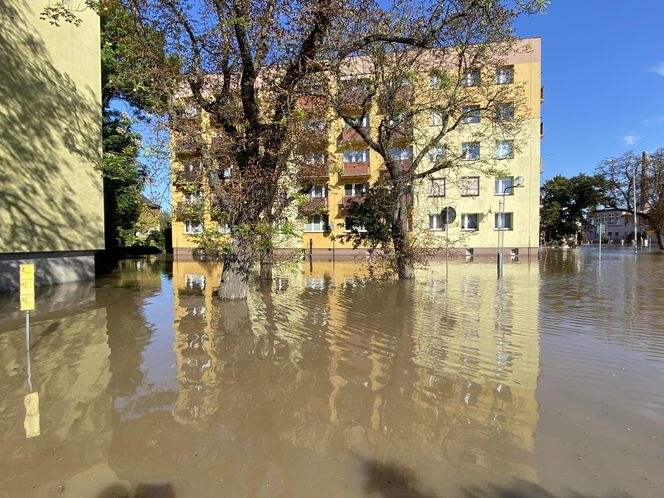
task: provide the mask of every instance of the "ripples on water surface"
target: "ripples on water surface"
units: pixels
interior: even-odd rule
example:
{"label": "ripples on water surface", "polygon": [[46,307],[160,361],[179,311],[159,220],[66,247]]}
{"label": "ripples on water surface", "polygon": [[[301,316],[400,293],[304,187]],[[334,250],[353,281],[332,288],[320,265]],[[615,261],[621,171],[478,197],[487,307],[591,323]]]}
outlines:
{"label": "ripples on water surface", "polygon": [[39,434],[26,437],[24,397],[30,392],[22,318],[6,296],[0,310],[0,497],[50,496],[305,497],[409,497],[522,498],[555,495],[663,497],[664,388],[664,257],[606,252],[600,267],[594,253],[582,251],[553,252],[537,261],[506,264],[504,280],[498,282],[492,262],[452,263],[447,280],[442,265],[421,271],[415,283],[369,280],[360,266],[316,263],[312,272],[283,273],[269,285],[254,282],[248,303],[220,303],[211,295],[219,280],[219,265],[156,260],[124,260],[119,271],[94,285],[62,286],[42,293],[32,322],[31,389],[39,393]]}

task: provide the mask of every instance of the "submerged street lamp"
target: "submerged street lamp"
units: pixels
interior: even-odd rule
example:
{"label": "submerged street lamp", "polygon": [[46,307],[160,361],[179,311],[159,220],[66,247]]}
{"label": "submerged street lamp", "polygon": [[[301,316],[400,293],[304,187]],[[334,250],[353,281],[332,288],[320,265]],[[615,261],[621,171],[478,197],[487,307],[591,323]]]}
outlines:
{"label": "submerged street lamp", "polygon": [[500,279],[503,275],[503,262],[504,240],[505,220],[505,197],[508,189],[512,191],[515,188],[523,187],[525,179],[522,175],[515,177],[512,185],[504,186],[501,194],[502,198],[499,202],[499,220],[501,225],[498,229],[498,237],[497,244],[498,248],[497,257],[497,277]]}

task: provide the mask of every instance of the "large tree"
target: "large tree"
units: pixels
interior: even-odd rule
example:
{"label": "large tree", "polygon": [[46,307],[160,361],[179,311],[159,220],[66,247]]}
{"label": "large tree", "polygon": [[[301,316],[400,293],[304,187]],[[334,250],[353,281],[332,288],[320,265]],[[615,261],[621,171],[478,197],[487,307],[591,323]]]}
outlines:
{"label": "large tree", "polygon": [[604,203],[608,185],[606,181],[602,175],[589,176],[581,174],[570,178],[558,175],[545,182],[541,189],[540,232],[546,244],[557,244],[566,242],[573,237],[575,243],[588,211]]}
{"label": "large tree", "polygon": [[644,151],[640,155],[632,151],[617,157],[605,159],[596,166],[596,173],[604,177],[609,187],[604,203],[605,207],[620,209],[632,214],[636,212],[641,218],[646,220],[650,228],[654,230],[657,238],[660,249],[664,249],[662,234],[664,230],[664,148],[660,148],[650,154]]}

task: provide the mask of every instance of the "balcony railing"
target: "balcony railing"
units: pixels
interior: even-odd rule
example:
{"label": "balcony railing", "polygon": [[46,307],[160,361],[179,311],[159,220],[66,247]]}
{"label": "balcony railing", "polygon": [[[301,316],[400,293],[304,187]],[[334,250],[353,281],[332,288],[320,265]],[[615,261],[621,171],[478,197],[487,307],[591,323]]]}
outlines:
{"label": "balcony railing", "polygon": [[344,162],[343,167],[343,176],[345,177],[370,176],[370,164],[367,160],[367,162]]}
{"label": "balcony railing", "polygon": [[202,139],[200,134],[195,134],[191,135],[183,135],[175,137],[175,147],[174,147],[176,155],[200,155],[202,148]]}
{"label": "balcony railing", "polygon": [[175,218],[201,219],[203,215],[204,205],[203,201],[195,201],[191,202],[187,201],[178,201],[175,208],[174,212]]}
{"label": "balcony railing", "polygon": [[328,208],[328,197],[309,197],[301,204],[299,208],[301,213],[309,214],[315,212],[325,212]]}
{"label": "balcony railing", "polygon": [[202,169],[195,169],[193,170],[179,170],[172,173],[174,174],[173,181],[174,185],[178,185],[195,184],[202,182]]}
{"label": "balcony railing", "polygon": [[299,97],[298,103],[300,108],[309,110],[312,109],[319,109],[327,106],[328,100],[327,95],[304,95]]}
{"label": "balcony railing", "polygon": [[396,167],[399,171],[405,172],[406,171],[410,171],[410,170],[412,166],[412,159],[402,159],[400,160],[395,160],[394,163]]}
{"label": "balcony railing", "polygon": [[329,175],[329,171],[328,166],[324,163],[305,164],[307,163],[301,165],[301,169],[300,170],[302,178],[327,178]]}
{"label": "balcony railing", "polygon": [[361,84],[350,84],[341,87],[339,101],[340,105],[348,107],[354,107],[363,105],[369,93],[368,86]]}
{"label": "balcony railing", "polygon": [[358,205],[364,203],[365,199],[362,195],[354,195],[350,196],[344,196],[339,204],[339,209],[348,209],[352,205]]}
{"label": "balcony railing", "polygon": [[[350,127],[344,127],[342,131],[342,141],[347,142],[360,142],[364,140],[359,133],[354,129]],[[362,129],[365,133],[369,133],[369,127],[362,127]]]}

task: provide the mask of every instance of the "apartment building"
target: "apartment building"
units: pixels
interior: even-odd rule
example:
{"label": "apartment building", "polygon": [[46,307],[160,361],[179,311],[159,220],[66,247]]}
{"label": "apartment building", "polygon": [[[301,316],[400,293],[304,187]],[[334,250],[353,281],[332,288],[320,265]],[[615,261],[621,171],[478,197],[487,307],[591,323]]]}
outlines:
{"label": "apartment building", "polygon": [[[416,182],[413,186],[410,220],[410,230],[417,243],[430,249],[456,248],[458,253],[470,255],[494,254],[499,245],[508,255],[536,255],[539,238],[540,141],[542,136],[541,109],[543,94],[541,83],[541,39],[533,38],[519,41],[516,48],[496,67],[483,67],[463,75],[462,85],[469,93],[482,84],[518,87],[522,98],[517,110],[507,101],[499,110],[501,120],[512,120],[517,112],[525,116],[516,135],[504,136],[498,131],[477,137],[476,129],[493,120],[478,110],[464,108],[465,117],[461,126],[446,138],[445,145],[431,149],[418,168],[425,170],[449,153],[460,156],[457,166]],[[348,215],[348,208],[355,202],[361,202],[361,196],[368,186],[387,173],[380,155],[368,147],[358,132],[328,110],[325,94],[319,98],[301,99],[301,107],[306,111],[317,108],[324,111],[305,120],[302,132],[307,135],[306,148],[300,151],[296,160],[304,201],[291,209],[291,216],[300,233],[295,237],[283,237],[277,242],[278,247],[311,251],[317,256],[364,254],[364,249],[355,250],[344,238],[353,228],[361,230]],[[197,244],[195,235],[215,223],[201,207],[206,203],[206,179],[201,173],[201,151],[195,140],[188,147],[185,140],[176,150],[172,187],[173,211],[181,216],[173,222],[173,245],[176,257],[190,254]],[[414,158],[439,130],[443,123],[443,116],[434,110],[426,114],[408,114],[406,102],[416,102],[424,92],[435,92],[439,82],[435,72],[424,73],[401,87],[394,98],[404,104],[404,111],[400,116],[391,152],[399,167],[410,169]],[[348,113],[359,107],[366,92],[367,75],[350,73],[343,78],[342,104]],[[374,105],[361,119],[360,125],[370,135],[375,134],[381,119],[381,105]],[[181,113],[180,121],[206,130],[210,121],[192,106]],[[448,225],[444,213],[455,213]],[[225,233],[226,227],[216,224],[218,230]],[[204,214],[195,217],[196,210]]]}
{"label": "apartment building", "polygon": [[102,181],[96,167],[101,156],[101,85],[99,16],[89,8],[77,13],[81,20],[79,27],[64,22],[61,26],[54,26],[39,17],[48,1],[3,0],[0,4],[0,17],[3,21],[0,39],[0,66],[2,70],[0,81],[0,227],[0,290],[12,290],[18,287],[18,265],[22,262],[34,262],[37,285],[94,279],[94,252],[104,248],[104,223]]}

